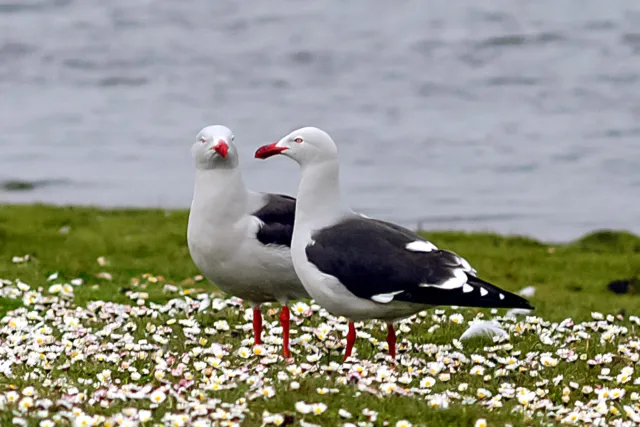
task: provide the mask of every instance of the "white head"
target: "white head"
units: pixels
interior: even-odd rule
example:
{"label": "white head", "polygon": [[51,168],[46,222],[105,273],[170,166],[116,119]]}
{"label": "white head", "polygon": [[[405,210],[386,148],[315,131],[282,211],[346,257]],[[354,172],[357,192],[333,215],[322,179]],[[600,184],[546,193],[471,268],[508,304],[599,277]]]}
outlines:
{"label": "white head", "polygon": [[302,166],[313,163],[318,163],[329,160],[336,160],[338,152],[336,144],[330,136],[323,130],[313,127],[305,127],[296,130],[290,133],[275,143],[263,146],[258,149],[255,154],[255,158],[265,159],[277,154],[281,154],[291,158]]}
{"label": "white head", "polygon": [[196,163],[196,167],[200,169],[229,168],[234,168],[238,166],[238,152],[233,142],[234,138],[233,132],[227,127],[220,125],[214,125],[203,128],[197,135],[191,150]]}

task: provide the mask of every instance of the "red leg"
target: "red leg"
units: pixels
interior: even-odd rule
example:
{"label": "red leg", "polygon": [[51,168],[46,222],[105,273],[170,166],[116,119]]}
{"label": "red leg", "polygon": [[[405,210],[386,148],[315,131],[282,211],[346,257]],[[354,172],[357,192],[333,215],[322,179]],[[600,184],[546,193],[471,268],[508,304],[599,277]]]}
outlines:
{"label": "red leg", "polygon": [[396,334],[392,323],[388,323],[387,325],[388,329],[388,332],[386,340],[388,344],[390,357],[391,356],[395,361],[396,353]]}
{"label": "red leg", "polygon": [[253,309],[253,319],[254,341],[254,345],[258,345],[262,344],[261,340],[262,324],[262,315],[260,305],[256,305]]}
{"label": "red leg", "polygon": [[283,328],[283,358],[290,358],[289,343],[289,334],[290,316],[290,312],[288,306],[284,305],[281,309],[280,316],[280,321]]}
{"label": "red leg", "polygon": [[346,361],[347,358],[351,356],[352,351],[356,338],[356,332],[354,322],[349,322],[348,324],[349,330],[348,328],[347,339],[347,344],[345,352],[344,360]]}

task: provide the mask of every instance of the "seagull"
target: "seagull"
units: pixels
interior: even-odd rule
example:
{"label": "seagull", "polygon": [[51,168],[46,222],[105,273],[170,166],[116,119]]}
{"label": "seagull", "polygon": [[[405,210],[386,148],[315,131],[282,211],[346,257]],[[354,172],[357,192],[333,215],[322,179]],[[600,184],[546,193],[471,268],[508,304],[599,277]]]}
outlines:
{"label": "seagull", "polygon": [[224,126],[216,125],[203,128],[197,135],[192,148],[192,154],[195,161],[195,185],[188,223],[187,237],[189,251],[194,263],[206,278],[217,285],[222,291],[250,302],[253,308],[254,345],[261,344],[262,320],[260,303],[277,301],[281,304],[280,321],[283,328],[283,357],[290,358],[289,341],[290,301],[309,297],[294,271],[290,254],[296,199],[285,195],[250,192],[245,186],[239,167],[239,158],[232,131]]}
{"label": "seagull", "polygon": [[279,154],[291,158],[300,165],[301,177],[298,191],[291,251],[294,268],[311,297],[333,315],[343,316],[349,320],[345,361],[351,354],[356,336],[354,321],[377,319],[387,322],[389,353],[394,360],[396,339],[393,322],[412,315],[429,307],[445,305],[500,308],[533,308],[526,299],[501,289],[477,277],[477,273],[467,260],[448,250],[438,249],[435,245],[414,232],[397,225],[359,215],[343,204],[340,192],[338,150],[332,138],[323,130],[313,127],[303,127],[292,132],[275,143],[260,147],[255,154],[256,158],[264,159]]}

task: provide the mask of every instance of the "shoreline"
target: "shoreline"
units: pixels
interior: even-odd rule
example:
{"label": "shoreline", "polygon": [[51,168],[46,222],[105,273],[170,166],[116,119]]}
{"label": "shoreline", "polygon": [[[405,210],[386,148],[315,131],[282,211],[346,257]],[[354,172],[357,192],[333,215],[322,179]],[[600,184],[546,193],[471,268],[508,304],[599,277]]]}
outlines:
{"label": "shoreline", "polygon": [[[111,206],[91,205],[61,204],[37,202],[0,202],[0,209],[29,209],[81,211],[90,211],[106,213],[137,214],[144,212],[159,212],[171,214],[188,214],[190,208],[177,206],[155,206],[143,207],[132,205],[119,205]],[[573,239],[555,240],[541,239],[527,233],[505,233],[489,229],[479,229],[473,230],[453,228],[421,228],[425,221],[416,221],[416,226],[404,226],[419,233],[451,233],[487,235],[493,235],[508,238],[519,238],[531,240],[548,245],[563,245],[576,243],[592,236],[608,234],[615,235],[626,235],[640,239],[640,235],[630,230],[610,227],[595,228]],[[384,220],[394,222],[393,220],[386,219]]]}

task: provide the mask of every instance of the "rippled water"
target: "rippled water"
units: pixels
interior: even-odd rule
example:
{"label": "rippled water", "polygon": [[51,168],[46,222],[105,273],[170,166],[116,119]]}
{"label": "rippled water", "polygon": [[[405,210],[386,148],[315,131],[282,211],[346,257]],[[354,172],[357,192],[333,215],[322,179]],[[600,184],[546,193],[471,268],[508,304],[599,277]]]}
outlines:
{"label": "rippled water", "polygon": [[189,148],[200,127],[221,122],[235,129],[248,184],[255,189],[295,193],[298,177],[296,166],[289,159],[253,160],[252,151],[302,125],[316,125],[330,132],[341,148],[343,187],[354,208],[371,215],[415,226],[521,233],[552,240],[571,239],[596,228],[626,228],[640,233],[640,58],[640,3],[636,0],[609,2],[591,0],[519,2],[491,0],[482,2],[410,1],[241,2],[216,0],[0,0],[0,200],[11,202],[39,201],[81,204],[187,207],[191,199],[192,169]]}

